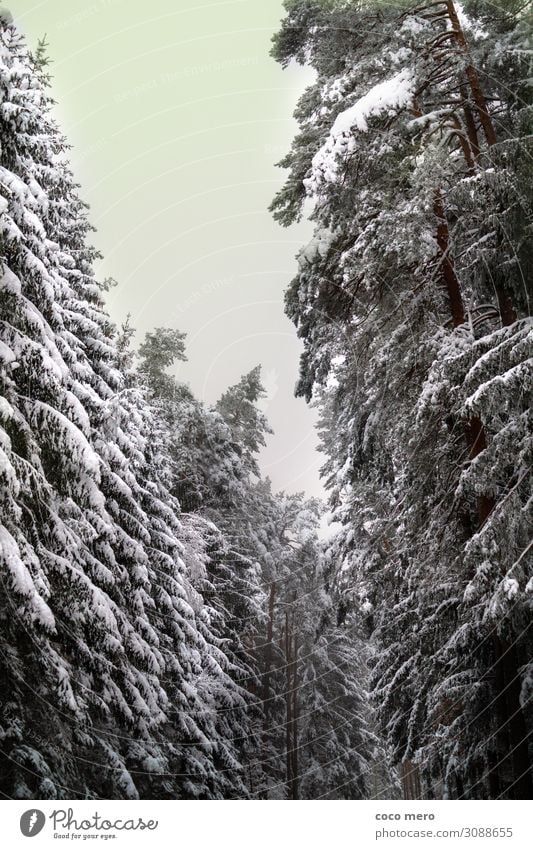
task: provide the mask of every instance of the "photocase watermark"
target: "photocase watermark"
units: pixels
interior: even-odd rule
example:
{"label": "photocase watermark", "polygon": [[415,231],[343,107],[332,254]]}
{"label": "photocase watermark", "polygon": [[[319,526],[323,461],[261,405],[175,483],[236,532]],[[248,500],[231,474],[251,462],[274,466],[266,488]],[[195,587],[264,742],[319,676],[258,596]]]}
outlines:
{"label": "photocase watermark", "polygon": [[141,96],[162,86],[170,85],[180,80],[186,80],[206,74],[217,73],[226,70],[245,68],[258,65],[260,60],[258,56],[245,56],[193,65],[185,66],[172,71],[165,71],[155,78],[148,79],[131,88],[118,93],[114,97],[115,103],[121,103]]}
{"label": "photocase watermark", "polygon": [[[88,817],[75,815],[73,808],[63,809],[59,808],[52,811],[47,817],[51,824],[54,838],[58,839],[85,840],[91,838],[98,838],[106,840],[117,838],[122,832],[142,831],[153,832],[158,828],[159,821],[153,819],[145,820],[140,816],[112,819],[96,812]],[[38,835],[44,828],[47,818],[43,811],[33,808],[24,812],[20,819],[20,830],[25,837],[33,837]]]}
{"label": "photocase watermark", "polygon": [[126,0],[98,0],[100,1],[87,6],[71,15],[62,18],[57,24],[57,29],[62,30],[83,24],[89,19],[95,16],[105,13],[108,8],[124,3]]}
{"label": "photocase watermark", "polygon": [[212,280],[204,283],[195,291],[182,301],[174,305],[172,316],[174,319],[183,314],[207,297],[225,288],[234,284],[236,279],[234,274],[225,277]]}
{"label": "photocase watermark", "polygon": [[[25,743],[31,743],[33,747],[45,746],[50,742],[49,739],[36,732],[33,728],[28,728],[25,733]],[[17,706],[8,703],[3,710],[3,718],[5,723],[11,724],[16,727],[19,720],[19,712]]]}
{"label": "photocase watermark", "polygon": [[54,810],[50,815],[54,831],[64,836],[68,835],[74,839],[82,836],[76,832],[89,832],[104,833],[112,836],[115,832],[130,831],[154,831],[159,825],[158,821],[150,819],[146,821],[141,817],[121,818],[114,820],[104,817],[97,812],[90,818],[77,819],[72,808]]}
{"label": "photocase watermark", "polygon": [[41,810],[35,809],[30,809],[22,814],[20,821],[20,829],[23,835],[27,837],[33,837],[39,834],[45,825],[46,819],[45,815]]}

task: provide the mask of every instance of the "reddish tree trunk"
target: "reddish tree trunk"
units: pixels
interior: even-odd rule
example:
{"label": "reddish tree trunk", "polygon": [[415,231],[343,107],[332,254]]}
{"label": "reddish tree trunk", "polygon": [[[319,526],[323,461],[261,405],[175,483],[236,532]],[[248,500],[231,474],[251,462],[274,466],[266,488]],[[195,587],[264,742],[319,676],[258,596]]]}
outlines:
{"label": "reddish tree trunk", "polygon": [[[497,137],[495,127],[487,107],[487,102],[480,83],[479,76],[473,65],[469,63],[465,69],[472,96],[487,143],[491,147],[497,143]],[[514,307],[512,298],[503,283],[496,282],[495,286],[501,322],[503,326],[508,326],[514,323],[517,317]],[[446,0],[446,6],[455,40],[463,53],[468,54],[468,45],[455,8],[454,0]],[[476,160],[479,153],[479,147],[477,143],[477,133],[464,87],[461,92],[465,105],[465,115],[470,141],[473,150],[477,148]]]}
{"label": "reddish tree trunk", "polygon": [[434,209],[437,220],[437,243],[439,251],[438,261],[441,267],[442,275],[447,293],[454,327],[460,326],[465,320],[465,313],[458,279],[456,275],[453,259],[450,254],[449,231],[441,191],[437,189],[434,202]]}
{"label": "reddish tree trunk", "polygon": [[[476,70],[472,64],[468,63],[465,69],[465,73],[467,77],[483,130],[489,146],[495,144],[497,140],[494,125],[487,108],[487,103],[480,84],[479,77]],[[464,53],[468,55],[468,46],[455,7],[453,0],[446,0],[446,6],[448,14],[452,27],[453,34],[457,44]]]}

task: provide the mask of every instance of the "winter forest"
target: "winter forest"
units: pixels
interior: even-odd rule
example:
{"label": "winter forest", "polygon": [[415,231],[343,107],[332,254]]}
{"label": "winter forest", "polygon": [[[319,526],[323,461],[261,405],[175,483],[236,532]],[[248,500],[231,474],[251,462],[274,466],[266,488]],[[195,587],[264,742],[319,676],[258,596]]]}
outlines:
{"label": "winter forest", "polygon": [[[0,16],[0,704],[0,795],[6,799],[527,799],[532,797],[532,486],[532,190],[530,24],[526,0],[287,0],[271,56],[284,67],[297,62],[313,74],[295,112],[299,129],[281,165],[287,177],[270,210],[282,227],[310,218],[315,236],[299,253],[295,279],[287,281],[285,309],[304,347],[296,392],[317,410],[327,503],[300,493],[276,492],[257,461],[271,428],[260,404],[264,392],[259,365],[209,405],[172,374],[173,365],[187,356],[187,341],[180,327],[155,327],[139,340],[131,323],[115,326],[105,306],[111,281],[97,279],[90,213],[69,163],[69,145],[54,116],[47,45],[28,45],[5,11]],[[334,532],[319,532],[326,512]]]}

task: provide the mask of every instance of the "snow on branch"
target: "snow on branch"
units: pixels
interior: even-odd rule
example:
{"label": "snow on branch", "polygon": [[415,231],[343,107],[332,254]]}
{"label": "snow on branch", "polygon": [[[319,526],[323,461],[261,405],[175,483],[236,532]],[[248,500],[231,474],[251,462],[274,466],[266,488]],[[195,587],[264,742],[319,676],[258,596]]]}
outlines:
{"label": "snow on branch", "polygon": [[375,85],[352,105],[338,115],[325,142],[312,159],[312,176],[304,181],[309,196],[315,194],[322,182],[335,182],[338,171],[339,159],[353,152],[355,148],[354,130],[364,133],[368,131],[368,119],[385,113],[394,114],[405,107],[413,98],[415,87],[415,78],[411,69],[403,69],[389,79]]}

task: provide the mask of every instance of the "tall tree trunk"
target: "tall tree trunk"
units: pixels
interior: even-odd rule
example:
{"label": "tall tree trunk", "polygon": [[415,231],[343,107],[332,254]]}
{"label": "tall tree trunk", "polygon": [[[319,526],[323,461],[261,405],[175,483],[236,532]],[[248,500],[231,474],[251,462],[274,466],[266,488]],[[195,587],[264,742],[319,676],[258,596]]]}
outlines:
{"label": "tall tree trunk", "polygon": [[268,752],[272,742],[270,728],[272,712],[271,708],[272,706],[270,693],[271,687],[271,671],[273,658],[274,640],[274,616],[276,592],[276,584],[273,580],[270,585],[268,604],[268,612],[263,675],[262,698],[263,708],[262,727],[263,749]]}
{"label": "tall tree trunk", "polygon": [[[525,720],[520,701],[520,666],[517,647],[506,643],[497,634],[490,639],[494,655],[494,675],[496,695],[494,706],[499,731],[488,755],[488,795],[493,798],[506,794],[504,774],[511,758],[513,781],[508,783],[510,798],[532,798],[532,777],[529,768],[529,743]],[[475,166],[481,152],[472,102],[489,149],[497,143],[496,130],[488,109],[477,71],[471,62],[467,60],[465,75],[471,94],[471,100],[466,86],[461,80],[459,86],[468,142],[458,136],[470,173]],[[448,299],[453,327],[459,327],[465,320],[465,313],[460,286],[450,249],[449,229],[441,190],[435,193],[434,211],[437,221],[438,260]],[[465,426],[465,435],[471,462],[487,447],[485,430],[480,417],[472,417]],[[503,281],[496,281],[494,285],[502,327],[512,325],[517,318],[512,299]],[[445,15],[450,19],[454,42],[468,58],[469,48],[453,0],[442,0]],[[477,500],[478,528],[483,526],[496,506],[494,496],[482,494]],[[414,765],[407,761],[402,767],[402,782],[405,798],[412,798]],[[416,101],[412,108],[417,117],[422,114]],[[441,18],[442,12],[429,12],[428,17]],[[501,750],[510,752],[502,761]],[[432,6],[442,5],[434,2]]]}
{"label": "tall tree trunk", "polygon": [[[529,770],[529,737],[520,701],[520,665],[516,646],[507,644],[497,635],[492,635],[491,642],[494,654],[495,712],[498,729],[495,741],[495,752],[509,751],[508,757],[495,756],[494,750],[489,755],[489,789],[492,799],[506,793],[505,773],[510,771],[514,779],[508,783],[510,798],[524,799],[531,798],[533,788],[531,774]],[[441,193],[436,192],[435,211],[438,223],[437,241],[439,249],[442,275],[448,295],[452,322],[455,327],[464,322],[464,309],[460,287],[450,250],[448,227]],[[485,429],[480,417],[472,417],[465,426],[465,434],[471,461],[487,448]],[[478,528],[483,526],[495,507],[495,498],[491,495],[481,494],[478,499]],[[506,316],[511,321],[514,313],[511,306],[511,312]]]}
{"label": "tall tree trunk", "polygon": [[[496,780],[489,774],[489,780],[498,787],[498,795],[511,799],[531,799],[533,792],[529,747],[531,735],[527,728],[520,700],[520,660],[516,644],[511,643],[496,634],[492,639],[495,660],[494,665],[495,680],[498,693],[494,705],[498,732],[495,740],[497,757],[493,768],[497,775]],[[511,781],[505,779],[507,775],[511,775]]]}
{"label": "tall tree trunk", "polygon": [[[487,106],[487,101],[481,86],[478,73],[474,66],[469,62],[465,68],[465,72],[479,119],[489,148],[497,143],[497,136],[495,126]],[[508,326],[514,323],[517,317],[512,298],[502,281],[494,283],[502,326]],[[446,6],[455,40],[461,51],[467,55],[469,51],[467,42],[455,7],[454,0],[446,0]],[[464,103],[465,115],[469,136],[472,132],[472,139],[477,148],[476,160],[479,153],[476,130],[466,93],[463,86],[461,93]]]}
{"label": "tall tree trunk", "polygon": [[475,163],[478,159],[480,151],[478,135],[473,113],[470,105],[466,87],[464,83],[460,80],[459,87],[468,139],[472,157]]}
{"label": "tall tree trunk", "polygon": [[[496,143],[497,139],[493,122],[487,108],[487,104],[479,79],[478,73],[472,64],[469,62],[464,70],[472,92],[474,102],[478,111],[479,117],[487,142],[490,146]],[[454,0],[446,0],[446,5],[448,16],[450,20],[455,41],[463,52],[468,55],[468,45],[455,7]]]}
{"label": "tall tree trunk", "polygon": [[[510,789],[511,798],[531,798],[531,776],[528,771],[529,753],[525,720],[520,703],[519,668],[516,646],[508,647],[497,634],[490,637],[495,660],[494,677],[496,694],[495,703],[495,713],[498,726],[494,748],[489,755],[489,791],[492,798],[497,798],[505,790],[504,775],[508,770],[511,757],[513,783]],[[459,326],[464,320],[464,309],[460,287],[450,252],[448,228],[441,193],[437,192],[435,203],[435,211],[438,222],[437,240],[443,279],[448,295],[453,326]],[[487,442],[483,423],[479,417],[473,417],[465,424],[465,435],[471,461],[487,448]],[[493,495],[481,494],[478,499],[478,528],[484,525],[496,505]],[[513,754],[505,758],[497,754],[507,750]],[[412,792],[412,779],[409,777],[408,790]]]}
{"label": "tall tree trunk", "polygon": [[296,628],[294,635],[294,643],[292,663],[292,726],[292,777],[293,781],[292,794],[292,799],[299,799],[298,766],[298,636]]}
{"label": "tall tree trunk", "polygon": [[411,761],[407,760],[402,762],[401,767],[401,779],[403,795],[404,799],[416,800],[421,798],[421,785],[418,766]]}
{"label": "tall tree trunk", "polygon": [[268,702],[270,689],[270,675],[272,664],[273,646],[274,613],[276,590],[276,583],[272,580],[270,587],[268,605],[268,611],[264,667],[263,686],[263,699],[264,703]]}
{"label": "tall tree trunk", "polygon": [[[512,762],[513,783],[510,789],[510,798],[524,799],[530,798],[533,790],[531,772],[529,768],[529,737],[520,701],[520,667],[517,648],[496,635],[491,639],[495,656],[495,669],[498,694],[495,705],[503,747],[507,739],[510,753],[503,763],[496,767],[501,775],[506,773],[505,766],[510,758]],[[487,102],[480,83],[478,73],[470,62],[465,71],[488,146],[491,147],[497,143],[497,136],[494,124],[487,108]],[[512,299],[502,281],[494,283],[502,326],[511,326],[517,318]],[[446,0],[448,13],[456,42],[464,52],[468,54],[468,45],[456,11],[454,0]],[[479,430],[474,429],[471,439],[472,444],[471,455],[476,456],[487,446],[483,426]],[[480,524],[484,523],[494,507],[494,498],[483,495],[480,500]],[[496,782],[500,789],[498,795],[505,792],[502,779]]]}
{"label": "tall tree trunk", "polygon": [[[454,262],[450,249],[449,230],[441,190],[436,191],[434,205],[434,209],[437,220],[437,243],[439,252],[438,259],[445,288],[447,292],[452,323],[455,328],[465,323],[465,310],[459,281],[456,274]],[[486,436],[482,421],[479,417],[475,416],[465,424],[465,435],[469,451],[470,461],[476,458],[487,446]],[[478,523],[480,527],[484,524],[494,507],[494,499],[490,496],[481,495],[478,500]]]}
{"label": "tall tree trunk", "polygon": [[[485,430],[482,422],[479,417],[475,416],[465,424],[465,433],[467,442],[469,449],[469,460],[473,460],[486,449],[487,445]],[[481,494],[478,498],[477,502],[478,520],[478,528],[483,527],[495,506],[495,499],[492,495]]]}
{"label": "tall tree trunk", "polygon": [[448,297],[453,326],[457,327],[465,323],[465,312],[459,282],[455,271],[454,262],[450,252],[449,230],[441,190],[436,190],[434,204],[434,210],[437,220],[437,232],[438,260]]}
{"label": "tall tree trunk", "polygon": [[289,799],[293,799],[293,767],[292,750],[293,746],[292,735],[293,730],[292,709],[293,705],[292,698],[292,676],[291,649],[292,637],[290,627],[289,611],[286,609],[285,618],[285,657],[286,679],[286,726],[285,730],[286,744],[286,776],[287,794]]}

